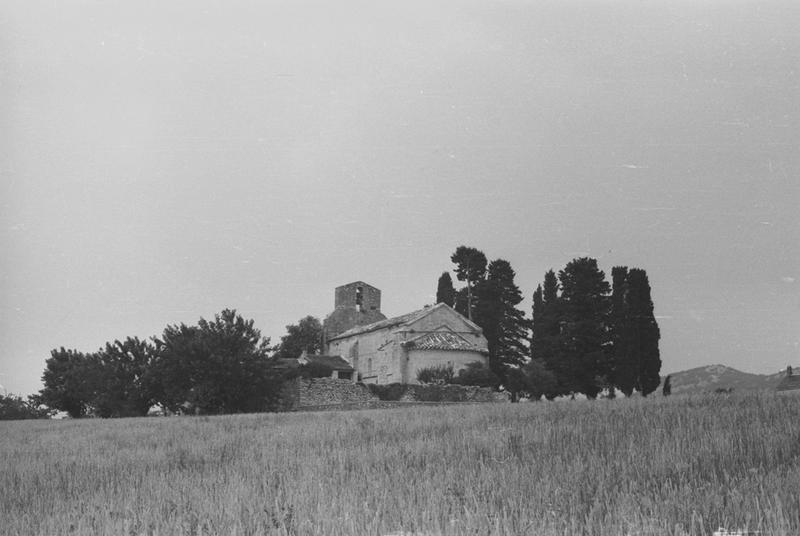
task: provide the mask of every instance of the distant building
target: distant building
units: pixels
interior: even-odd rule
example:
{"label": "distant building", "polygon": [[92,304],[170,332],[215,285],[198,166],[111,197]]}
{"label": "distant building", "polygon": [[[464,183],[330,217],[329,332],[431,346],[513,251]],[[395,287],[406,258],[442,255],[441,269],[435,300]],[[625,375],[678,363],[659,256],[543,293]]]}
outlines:
{"label": "distant building", "polygon": [[335,291],[335,309],[324,321],[325,352],[329,356],[339,356],[350,365],[355,372],[353,380],[368,383],[416,383],[417,370],[434,366],[452,366],[456,374],[469,363],[476,362],[488,364],[488,347],[481,328],[445,304],[439,304],[396,317],[387,319],[380,311],[380,290],[360,281],[339,287]]}
{"label": "distant building", "polygon": [[299,365],[312,364],[317,364],[325,366],[331,370],[331,378],[351,380],[354,376],[354,368],[345,360],[341,356],[325,355],[309,355],[304,351],[297,361]]}

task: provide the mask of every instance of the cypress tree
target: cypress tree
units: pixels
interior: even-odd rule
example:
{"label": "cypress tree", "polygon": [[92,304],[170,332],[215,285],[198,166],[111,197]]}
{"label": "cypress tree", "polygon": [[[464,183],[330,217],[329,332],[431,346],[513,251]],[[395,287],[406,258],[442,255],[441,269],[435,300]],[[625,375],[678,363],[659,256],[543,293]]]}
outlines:
{"label": "cypress tree", "polygon": [[612,284],[611,311],[609,319],[609,330],[612,343],[610,352],[613,356],[613,383],[626,396],[630,397],[636,385],[639,372],[638,358],[630,345],[630,329],[628,295],[628,268],[623,266],[612,267]]}
{"label": "cypress tree", "polygon": [[456,302],[456,292],[454,288],[452,279],[449,272],[443,272],[438,281],[438,284],[436,298],[436,303],[444,303],[450,307],[454,307]]}
{"label": "cypress tree", "polygon": [[610,372],[610,368],[605,348],[607,340],[607,323],[610,304],[609,297],[610,288],[603,271],[599,269],[595,259],[585,257],[571,261],[559,274],[563,320],[560,340],[564,363],[570,377],[574,383],[573,388],[591,398],[595,398],[602,388]]}
{"label": "cypress tree", "polygon": [[558,280],[554,271],[550,270],[545,273],[543,285],[541,287],[541,303],[535,292],[534,298],[532,358],[541,360],[547,369],[551,371],[555,377],[555,386],[547,395],[549,399],[561,394],[572,392],[572,385],[571,374],[561,351],[561,309]]}
{"label": "cypress tree", "polygon": [[530,347],[530,356],[532,359],[541,358],[540,355],[544,338],[542,319],[544,306],[542,286],[539,284],[533,294],[532,301],[532,327]]}
{"label": "cypress tree", "polygon": [[525,363],[528,352],[528,323],[524,313],[516,307],[522,300],[522,294],[514,281],[515,273],[510,264],[501,258],[489,263],[487,278],[475,286],[475,293],[478,298],[475,313],[475,321],[482,328],[487,339],[490,358],[490,366],[493,372],[505,380],[509,367],[516,368]]}
{"label": "cypress tree", "polygon": [[644,269],[632,268],[628,275],[628,313],[630,321],[630,337],[632,350],[638,358],[638,375],[636,387],[644,397],[655,391],[660,383],[660,376],[661,362],[659,348],[660,331],[654,315],[654,308],[651,296],[651,289],[646,272]]}

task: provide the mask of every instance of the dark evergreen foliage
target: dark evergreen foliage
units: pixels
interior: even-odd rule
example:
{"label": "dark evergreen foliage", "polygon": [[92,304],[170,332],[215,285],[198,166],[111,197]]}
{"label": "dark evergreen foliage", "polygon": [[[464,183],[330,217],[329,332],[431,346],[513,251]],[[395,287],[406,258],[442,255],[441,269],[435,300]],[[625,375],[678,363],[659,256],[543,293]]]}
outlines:
{"label": "dark evergreen foliage", "polygon": [[671,377],[669,374],[664,381],[664,382],[662,390],[662,395],[665,396],[670,396],[671,394]]}
{"label": "dark evergreen foliage", "polygon": [[654,308],[651,296],[651,290],[646,272],[642,269],[634,268],[628,274],[628,313],[630,324],[629,332],[631,349],[638,357],[638,375],[636,387],[644,397],[655,391],[660,383],[660,376],[661,362],[659,349],[660,331],[654,315]]}
{"label": "dark evergreen foliage", "polygon": [[612,306],[609,325],[612,344],[611,349],[614,356],[614,383],[626,396],[630,396],[634,390],[638,390],[645,396],[653,392],[661,382],[659,375],[661,364],[658,346],[660,335],[658,326],[654,315],[648,279],[645,271],[637,268],[615,267],[612,271],[614,287],[612,295]]}
{"label": "dark evergreen foliage", "polygon": [[490,369],[505,381],[507,368],[521,366],[526,360],[528,354],[529,322],[517,306],[523,300],[521,292],[514,282],[515,272],[506,260],[496,259],[489,264],[487,278],[477,283],[475,290],[477,301],[475,312],[475,321],[482,329],[487,340],[490,360]]}
{"label": "dark evergreen foliage", "polygon": [[537,400],[543,396],[549,399],[555,398],[559,394],[556,375],[550,370],[542,359],[533,359],[522,368],[527,378],[527,392],[532,399]]}
{"label": "dark evergreen foliage", "polygon": [[612,286],[611,309],[609,320],[609,331],[612,344],[609,351],[613,356],[614,369],[613,374],[613,384],[626,396],[630,397],[636,386],[638,374],[638,357],[631,346],[629,309],[628,274],[628,268],[623,266],[612,267]]}
{"label": "dark evergreen foliage", "polygon": [[485,278],[487,266],[487,259],[484,253],[474,248],[461,245],[458,247],[451,257],[451,261],[457,266],[455,270],[458,280],[466,282],[467,287],[467,318],[473,321],[474,306],[474,285]]}
{"label": "dark evergreen foliage", "polygon": [[537,287],[532,296],[532,324],[530,348],[530,358],[541,357],[536,354],[541,353],[543,343],[545,339],[545,335],[543,331],[543,325],[542,318],[544,311],[544,304],[542,287],[540,283]]}
{"label": "dark evergreen foliage", "polygon": [[595,398],[612,371],[606,351],[607,335],[606,328],[609,310],[609,297],[610,287],[602,270],[598,268],[596,260],[584,257],[571,261],[559,274],[561,290],[561,318],[560,353],[559,360],[563,360],[561,365],[571,379],[573,391],[583,393],[589,398]]}
{"label": "dark evergreen foliage", "polygon": [[529,379],[525,372],[520,367],[508,367],[504,369],[503,388],[510,394],[511,402],[518,402],[521,397],[527,395],[530,390],[530,384]]}
{"label": "dark evergreen foliage", "polygon": [[443,272],[438,281],[436,299],[436,303],[444,303],[450,307],[454,307],[456,303],[456,292],[449,272]]}
{"label": "dark evergreen foliage", "polygon": [[457,312],[465,317],[468,317],[468,305],[469,301],[468,296],[467,287],[464,287],[457,290],[455,296],[455,304],[454,308]]}
{"label": "dark evergreen foliage", "polygon": [[495,388],[499,386],[500,382],[500,378],[481,362],[477,361],[478,362],[468,363],[465,368],[460,370],[453,383],[461,385],[471,385],[483,387],[490,387]]}
{"label": "dark evergreen foliage", "polygon": [[533,329],[531,355],[532,359],[541,361],[546,368],[555,376],[556,388],[545,395],[549,398],[563,394],[567,394],[573,391],[570,371],[566,362],[562,359],[560,334],[561,330],[561,309],[558,280],[553,270],[549,270],[544,277],[544,284],[539,286],[534,294],[533,313]]}

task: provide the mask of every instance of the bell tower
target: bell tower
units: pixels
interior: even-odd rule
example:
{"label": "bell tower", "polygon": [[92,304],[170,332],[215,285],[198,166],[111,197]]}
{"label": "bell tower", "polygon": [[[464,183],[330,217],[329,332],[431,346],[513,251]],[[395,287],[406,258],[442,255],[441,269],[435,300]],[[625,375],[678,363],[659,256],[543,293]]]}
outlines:
{"label": "bell tower", "polygon": [[357,326],[365,325],[386,319],[380,310],[381,302],[381,290],[362,281],[357,281],[340,286],[335,289],[334,311],[324,319],[323,328],[326,343],[333,337]]}

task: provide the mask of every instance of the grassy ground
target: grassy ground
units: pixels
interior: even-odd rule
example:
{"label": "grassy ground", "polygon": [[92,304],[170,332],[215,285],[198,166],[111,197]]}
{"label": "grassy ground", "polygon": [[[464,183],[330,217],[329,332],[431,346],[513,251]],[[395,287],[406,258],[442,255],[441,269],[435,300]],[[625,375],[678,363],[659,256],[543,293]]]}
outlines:
{"label": "grassy ground", "polygon": [[776,535],[800,534],[800,399],[763,395],[637,400],[420,407],[364,411],[230,416],[0,423],[0,534],[179,534],[384,535],[393,533],[497,535],[707,535],[719,526],[757,530]]}

